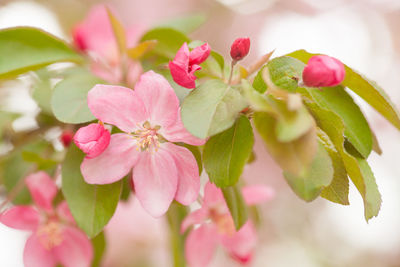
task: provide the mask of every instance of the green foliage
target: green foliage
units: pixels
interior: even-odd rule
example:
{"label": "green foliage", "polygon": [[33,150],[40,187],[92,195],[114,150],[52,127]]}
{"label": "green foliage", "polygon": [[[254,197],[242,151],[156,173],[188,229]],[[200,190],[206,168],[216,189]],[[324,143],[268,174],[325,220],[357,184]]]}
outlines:
{"label": "green foliage", "polygon": [[87,184],[84,180],[81,173],[80,168],[84,155],[76,146],[72,144],[68,151],[62,167],[62,191],[71,211],[79,227],[86,232],[89,237],[93,237],[102,231],[103,228],[108,222],[114,213],[118,203],[122,187],[122,181],[119,181],[112,184],[102,185]]}
{"label": "green foliage", "polygon": [[252,148],[254,143],[254,138],[251,125],[249,119],[245,116],[241,114],[233,126],[225,131],[214,136],[209,139],[205,146],[203,154],[205,167],[211,182],[215,184],[219,187],[228,187],[236,184],[252,152]]}
{"label": "green foliage", "polygon": [[238,230],[247,222],[248,216],[248,212],[247,207],[244,201],[241,190],[238,186],[231,186],[229,187],[221,188],[224,198],[226,202],[235,225],[236,230]]}
{"label": "green foliage", "polygon": [[87,122],[95,119],[88,107],[87,102],[87,96],[88,92],[95,85],[102,82],[101,80],[86,71],[69,75],[63,80],[56,84],[51,101],[51,107],[56,118],[60,121],[66,123],[72,123],[74,124]]}
{"label": "green foliage", "polygon": [[181,111],[182,121],[187,130],[199,138],[206,138],[221,132],[232,126],[236,119],[240,111],[246,107],[246,102],[238,90],[227,85],[220,80],[210,80],[205,82],[189,94],[183,101]]}
{"label": "green foliage", "polygon": [[[346,75],[342,85],[348,88],[354,92],[362,98],[380,113],[384,117],[396,127],[400,130],[400,116],[398,111],[385,92],[374,82],[368,79],[351,68],[345,65]],[[298,59],[305,63],[313,56],[318,54],[309,53],[304,50],[298,50],[294,52],[287,55]]]}
{"label": "green foliage", "polygon": [[170,207],[167,213],[167,218],[170,229],[170,246],[172,250],[173,260],[173,267],[185,267],[186,263],[184,253],[184,247],[186,236],[186,234],[181,234],[180,230],[182,222],[188,213],[188,211],[186,207],[176,202],[173,202]]}
{"label": "green foliage", "polygon": [[284,176],[294,192],[301,198],[307,201],[311,201],[319,196],[323,188],[329,186],[332,180],[334,171],[332,166],[332,162],[330,156],[321,143],[319,143],[317,153],[310,166],[306,169],[299,175],[295,175],[290,173],[291,172],[284,171]]}
{"label": "green foliage", "polygon": [[5,29],[0,31],[0,78],[8,78],[31,70],[35,70],[47,65],[59,62],[81,62],[82,58],[72,49],[65,43],[59,39],[39,29],[28,27],[18,27]]}
{"label": "green foliage", "polygon": [[271,81],[278,87],[286,90],[293,93],[297,90],[298,81],[301,77],[304,66],[299,60],[297,65],[297,60],[289,57],[279,57],[273,59],[269,61],[267,65],[269,70]]}
{"label": "green foliage", "polygon": [[175,29],[171,28],[159,27],[161,28],[155,28],[149,31],[142,36],[141,42],[148,40],[157,40],[157,44],[154,48],[152,52],[156,54],[164,57],[168,59],[174,58],[176,53],[185,41],[189,44],[190,40],[186,35],[179,31]]}
{"label": "green foliage", "polygon": [[266,66],[265,64],[257,73],[257,74],[254,79],[252,84],[253,88],[259,92],[260,93],[264,93],[267,89],[267,85],[264,80],[262,76],[263,74],[264,69]]}
{"label": "green foliage", "polygon": [[94,255],[91,267],[97,267],[101,266],[101,261],[106,248],[106,242],[104,234],[104,232],[102,232],[98,234],[98,235],[91,239],[92,244],[94,252]]}

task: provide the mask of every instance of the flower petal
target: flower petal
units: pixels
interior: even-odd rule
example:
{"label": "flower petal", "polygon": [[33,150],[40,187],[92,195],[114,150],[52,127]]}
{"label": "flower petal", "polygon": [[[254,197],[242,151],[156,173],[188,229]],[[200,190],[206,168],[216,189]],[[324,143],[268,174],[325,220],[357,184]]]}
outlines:
{"label": "flower petal", "polygon": [[204,224],[196,229],[190,232],[186,240],[185,247],[185,255],[190,267],[202,267],[207,266],[210,262],[213,256],[218,243],[218,234],[216,229],[214,225],[210,224]]}
{"label": "flower petal", "polygon": [[191,51],[189,57],[190,61],[189,65],[196,64],[200,64],[206,60],[210,54],[211,50],[211,49],[208,43],[204,43],[203,45],[199,46],[198,46]]}
{"label": "flower petal", "polygon": [[126,134],[113,134],[111,137],[110,143],[106,150],[96,158],[89,159],[85,158],[81,165],[81,172],[86,182],[90,184],[107,184],[112,183],[122,178],[128,174],[137,161],[139,153],[136,149],[136,143],[132,137]]}
{"label": "flower petal", "polygon": [[23,256],[24,266],[27,267],[52,267],[56,266],[56,260],[53,255],[51,250],[46,250],[40,242],[39,238],[36,234],[32,234],[28,239],[25,245]]}
{"label": "flower petal", "polygon": [[213,184],[209,182],[206,183],[204,190],[204,196],[203,201],[204,199],[204,204],[208,206],[219,205],[217,204],[225,203],[222,191]]}
{"label": "flower petal", "polygon": [[167,150],[173,158],[178,172],[178,185],[175,197],[177,201],[184,205],[188,205],[195,201],[199,195],[200,187],[200,179],[199,175],[197,162],[194,156],[189,150],[184,147],[178,146],[174,144],[170,143],[163,143],[161,149]]}
{"label": "flower petal", "polygon": [[205,144],[206,140],[198,138],[194,136],[188,131],[187,131],[182,122],[181,119],[180,109],[179,109],[177,118],[174,124],[171,125],[167,127],[161,128],[159,132],[169,141],[172,142],[183,142],[189,144],[198,146],[201,145]]}
{"label": "flower petal", "polygon": [[248,221],[240,230],[232,235],[225,235],[221,236],[221,240],[223,245],[227,250],[230,255],[236,260],[244,264],[249,262],[252,258],[253,252],[256,246],[257,238],[255,228],[251,221]]}
{"label": "flower petal", "polygon": [[75,224],[75,221],[70,210],[66,201],[64,199],[57,207],[57,213],[60,218],[65,221],[72,224]]}
{"label": "flower petal", "polygon": [[138,123],[143,123],[147,117],[143,104],[134,91],[128,88],[119,86],[103,85],[98,84],[89,91],[88,96],[88,106],[95,117],[102,121],[116,126],[125,132],[131,132],[136,128]]}
{"label": "flower petal", "polygon": [[16,206],[7,210],[0,215],[0,222],[7,226],[15,229],[24,230],[35,230],[38,226],[40,220],[40,216],[37,210],[30,206]]}
{"label": "flower petal", "polygon": [[181,225],[181,233],[184,233],[189,227],[193,225],[202,223],[208,216],[209,215],[208,208],[205,206],[203,206],[203,207],[192,212],[186,216]]}
{"label": "flower petal", "polygon": [[179,106],[179,101],[173,89],[164,77],[152,71],[149,71],[141,75],[135,87],[135,92],[142,101],[147,112],[149,121],[153,127],[157,125],[164,127],[167,127],[175,123],[177,119]]}
{"label": "flower petal", "polygon": [[25,181],[30,192],[32,197],[37,205],[47,211],[52,210],[52,202],[57,193],[58,189],[55,183],[46,172],[41,171],[31,174],[26,177]]}
{"label": "flower petal", "polygon": [[274,190],[272,188],[262,185],[249,185],[251,186],[246,186],[242,188],[242,193],[245,201],[247,205],[255,205],[269,200],[273,198],[275,194]]}
{"label": "flower petal", "polygon": [[148,152],[141,152],[140,158],[133,171],[133,179],[136,195],[144,209],[154,217],[158,217],[164,214],[168,209],[176,193],[178,181],[178,175],[174,160],[168,151],[161,149],[154,153]]}
{"label": "flower petal", "polygon": [[93,249],[92,245],[90,241],[84,233],[77,229],[73,227],[65,227],[63,230],[63,240],[60,245],[53,248],[54,255],[61,264],[66,267],[89,267],[93,258]]}
{"label": "flower petal", "polygon": [[172,62],[169,62],[169,67],[173,80],[179,85],[186,88],[191,89],[195,88],[196,86],[195,82],[196,78],[193,74],[188,72],[188,66],[184,65],[182,65],[174,61],[170,61]]}
{"label": "flower petal", "polygon": [[110,140],[110,133],[102,124],[96,123],[92,123],[88,125],[79,129],[74,136],[74,142],[86,155],[86,157],[91,158],[97,157],[99,155],[106,149],[109,144]]}

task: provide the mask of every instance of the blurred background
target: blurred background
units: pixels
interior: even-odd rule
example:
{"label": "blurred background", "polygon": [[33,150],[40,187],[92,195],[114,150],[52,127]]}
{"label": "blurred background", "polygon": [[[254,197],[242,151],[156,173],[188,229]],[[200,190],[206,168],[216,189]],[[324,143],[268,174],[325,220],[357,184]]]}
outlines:
{"label": "blurred background", "polygon": [[[135,24],[150,27],[168,19],[193,13],[202,13],[208,18],[205,24],[191,35],[192,39],[208,41],[211,47],[225,56],[229,56],[229,47],[234,38],[247,36],[251,38],[251,52],[242,64],[249,65],[260,56],[274,49],[276,56],[301,48],[314,52],[325,53],[335,57],[373,79],[384,88],[398,108],[400,107],[400,0],[145,0],[115,0],[111,1],[79,0],[38,0],[34,1],[0,0],[0,28],[23,25],[39,27],[69,41],[71,28],[85,16],[91,6],[102,2],[114,8],[120,18],[127,26]],[[320,198],[308,204],[297,198],[281,176],[279,168],[267,154],[259,137],[256,141],[255,148],[257,160],[245,168],[244,178],[250,183],[261,183],[269,185],[276,190],[276,199],[259,207],[262,222],[259,229],[259,243],[252,265],[256,267],[287,267],[291,266],[306,267],[322,266],[333,267],[361,267],[400,266],[400,160],[396,152],[400,150],[400,133],[358,98],[383,150],[383,155],[372,154],[369,163],[374,171],[383,200],[380,215],[367,224],[364,219],[362,199],[352,184],[350,191],[350,207],[333,204]],[[108,245],[104,261],[104,267],[171,266],[166,222],[162,219],[155,220],[147,215],[132,197],[129,203],[120,204],[114,217],[107,228]],[[0,99],[7,110],[25,115],[14,122],[13,127],[19,131],[32,126],[39,107],[29,97],[29,91],[23,83],[5,84],[0,92]],[[0,225],[0,266],[17,267],[22,266],[22,252],[27,234]],[[236,266],[220,248],[211,266]],[[6,93],[8,87],[13,87],[13,94]],[[8,150],[3,144],[0,151]]]}

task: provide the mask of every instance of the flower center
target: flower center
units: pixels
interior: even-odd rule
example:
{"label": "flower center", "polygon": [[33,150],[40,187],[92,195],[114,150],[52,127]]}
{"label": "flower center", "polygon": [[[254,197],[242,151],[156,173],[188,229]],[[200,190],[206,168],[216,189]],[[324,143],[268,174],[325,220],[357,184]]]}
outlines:
{"label": "flower center", "polygon": [[211,208],[210,211],[210,216],[212,221],[214,222],[217,227],[219,233],[228,235],[232,235],[236,232],[235,229],[234,223],[230,214],[229,213],[221,212],[222,211],[217,209],[219,208]]}
{"label": "flower center", "polygon": [[156,152],[160,146],[160,137],[158,133],[157,132],[160,128],[160,126],[152,127],[151,126],[149,122],[146,122],[142,125],[138,125],[138,129],[132,134],[133,138],[137,141],[137,150],[145,151]]}
{"label": "flower center", "polygon": [[56,246],[58,246],[63,240],[63,238],[61,226],[58,222],[51,221],[42,226],[38,229],[37,234],[39,236],[39,240],[45,249],[49,250]]}

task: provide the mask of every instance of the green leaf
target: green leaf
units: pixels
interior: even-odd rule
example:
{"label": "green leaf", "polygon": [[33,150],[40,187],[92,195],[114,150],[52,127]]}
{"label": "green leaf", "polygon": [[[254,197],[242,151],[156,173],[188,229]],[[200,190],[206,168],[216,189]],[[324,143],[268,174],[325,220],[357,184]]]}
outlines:
{"label": "green leaf", "polygon": [[176,202],[173,202],[170,207],[167,213],[167,217],[170,228],[170,246],[172,250],[173,260],[173,267],[184,267],[186,266],[184,250],[186,236],[187,234],[182,235],[180,231],[182,222],[188,213],[188,211],[186,207]]}
{"label": "green leaf", "polygon": [[33,98],[37,103],[43,112],[49,115],[52,115],[51,105],[52,87],[51,80],[51,76],[46,69],[41,69],[37,71],[36,70],[37,77],[38,76],[33,85],[33,89],[32,96]]}
{"label": "green leaf", "polygon": [[87,122],[95,119],[95,118],[90,111],[87,104],[87,95],[90,89],[91,89],[97,84],[101,83],[102,81],[96,77],[87,72],[87,73],[84,72],[73,75],[67,77],[63,80],[56,84],[52,97],[51,102],[52,109],[55,116],[59,121],[66,123],[71,123],[75,124]]}
{"label": "green leaf", "polygon": [[104,234],[104,232],[102,232],[99,234],[91,240],[94,252],[94,255],[91,267],[98,267],[101,265],[101,261],[106,248],[106,242]]}
{"label": "green leaf", "polygon": [[[350,66],[345,65],[346,75],[344,80],[342,83],[343,86],[347,87],[358,95],[362,98],[374,108],[384,117],[396,127],[400,130],[400,114],[383,89],[374,82],[365,77],[361,74],[349,67]],[[298,50],[294,52],[287,55],[298,59],[306,63],[313,56],[318,54],[309,53],[304,50]]]}
{"label": "green leaf", "polygon": [[157,44],[157,40],[148,40],[140,43],[134,47],[133,48],[129,48],[127,51],[128,56],[132,59],[137,60],[144,56],[147,53],[153,49]]}
{"label": "green leaf", "polygon": [[355,153],[350,153],[344,149],[344,145],[345,141],[344,136],[345,127],[343,122],[340,117],[333,112],[322,108],[315,104],[311,103],[306,104],[316,120],[318,125],[329,137],[342,158],[347,172],[351,179],[363,198],[364,204],[364,214],[367,221],[378,214],[382,200],[376,184],[375,179],[365,160],[363,158],[355,156]]}
{"label": "green leaf", "polygon": [[291,142],[280,142],[277,137],[275,131],[271,130],[276,128],[277,120],[267,113],[265,112],[254,112],[254,123],[257,130],[263,139],[267,149],[271,155],[280,166],[284,170],[296,175],[300,174],[308,168],[312,162],[317,151],[317,140],[315,127],[312,127],[309,131],[299,138]]}
{"label": "green leaf", "polygon": [[219,66],[221,70],[221,72],[223,72],[225,67],[225,60],[223,56],[217,52],[213,50],[210,53],[211,57],[213,57],[215,59]]}
{"label": "green leaf", "polygon": [[263,77],[263,71],[266,66],[265,64],[258,72],[254,79],[253,83],[252,85],[255,90],[262,94],[263,93],[267,90],[267,85],[264,80]]}
{"label": "green leaf", "polygon": [[235,225],[236,230],[238,230],[247,222],[248,216],[248,210],[241,192],[240,188],[237,186],[231,186],[229,187],[221,188],[224,198],[226,202]]}
{"label": "green leaf", "polygon": [[231,87],[219,80],[208,80],[196,89],[191,91],[189,95],[184,100],[182,104],[181,114],[183,123],[187,130],[199,138],[206,138],[221,132],[232,126],[236,119],[240,111],[246,107],[246,102],[239,92],[239,91]]}
{"label": "green leaf", "polygon": [[188,34],[192,32],[201,26],[206,20],[206,16],[203,14],[192,14],[184,16],[175,18],[165,22],[158,26],[161,27],[171,28],[184,33]]}
{"label": "green leaf", "polygon": [[339,153],[334,146],[328,135],[320,129],[318,127],[318,136],[320,141],[328,152],[331,158],[333,166],[334,171],[334,175],[331,184],[323,189],[320,196],[330,201],[344,205],[349,205],[348,195],[349,193],[349,181],[345,167],[341,157]]}
{"label": "green leaf", "polygon": [[295,59],[288,57],[283,56],[270,60],[267,64],[269,70],[271,81],[278,87],[286,90],[290,92],[295,92],[298,85],[298,81],[301,77],[304,66],[301,62]]}
{"label": "green leaf", "polygon": [[309,169],[304,170],[300,175],[296,175],[289,173],[291,172],[284,171],[284,176],[294,192],[301,198],[306,201],[311,201],[319,196],[324,187],[326,187],[331,183],[333,176],[334,171],[332,165],[331,157],[320,142],[318,146],[318,151]]}
{"label": "green leaf", "polygon": [[114,213],[118,203],[122,187],[122,181],[119,181],[112,184],[102,185],[87,184],[82,177],[80,170],[80,166],[83,160],[84,154],[75,145],[71,145],[68,151],[64,162],[62,166],[62,190],[71,212],[80,228],[85,231],[89,237],[93,237],[100,233],[111,218]]}
{"label": "green leaf", "polygon": [[81,62],[82,58],[72,49],[65,43],[59,39],[39,29],[28,27],[17,27],[0,30],[0,78],[9,78],[28,71],[38,69],[44,66],[58,62]]}
{"label": "green leaf", "polygon": [[306,90],[315,102],[321,107],[332,111],[339,115],[345,126],[345,130],[344,134],[351,143],[364,158],[367,158],[372,149],[373,140],[371,131],[367,122],[359,107],[354,102],[350,95],[340,86],[335,87],[325,87],[320,90],[313,88],[307,88]]}
{"label": "green leaf", "polygon": [[126,50],[126,46],[127,42],[126,39],[125,30],[122,24],[112,13],[107,7],[107,12],[112,28],[118,47],[120,54],[124,54]]}
{"label": "green leaf", "polygon": [[225,131],[214,136],[209,139],[205,146],[203,154],[205,167],[211,182],[215,184],[219,187],[228,187],[236,184],[243,171],[243,169],[251,154],[254,142],[254,138],[251,125],[249,120],[246,116],[241,115],[233,126]]}
{"label": "green leaf", "polygon": [[141,42],[148,40],[157,40],[158,44],[154,47],[153,52],[157,54],[165,57],[169,59],[174,58],[176,53],[183,44],[185,42],[189,43],[190,39],[186,35],[181,32],[171,28],[163,28],[159,27],[161,28],[156,28],[149,31],[141,38]]}

